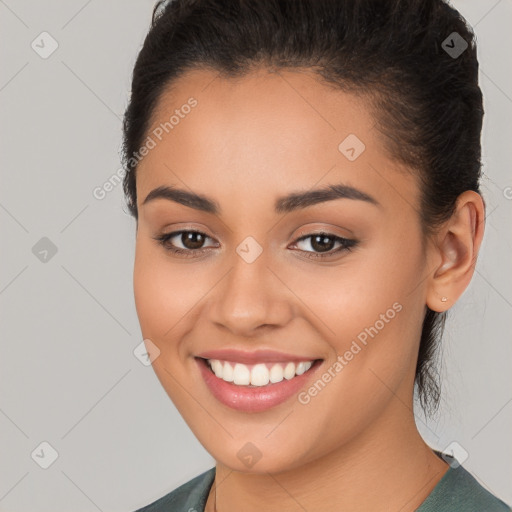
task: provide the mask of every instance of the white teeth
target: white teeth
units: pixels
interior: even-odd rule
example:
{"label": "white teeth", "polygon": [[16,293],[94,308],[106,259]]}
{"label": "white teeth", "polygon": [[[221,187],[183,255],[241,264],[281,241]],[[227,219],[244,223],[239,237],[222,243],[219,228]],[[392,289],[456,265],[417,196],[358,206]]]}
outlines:
{"label": "white teeth", "polygon": [[264,386],[268,384],[270,378],[269,371],[265,364],[256,364],[251,371],[251,385],[256,386]]}
{"label": "white teeth", "polygon": [[288,380],[292,379],[295,375],[295,364],[291,362],[287,364],[284,370],[284,378],[286,378]]}
{"label": "white teeth", "polygon": [[[232,365],[228,362],[225,362],[223,366],[223,370],[221,378],[226,381],[229,382],[233,382],[234,378],[234,369]],[[222,367],[222,363],[219,362]]]}
{"label": "white teeth", "polygon": [[218,360],[213,360],[212,359],[211,364],[212,369],[217,377],[222,378],[223,376],[223,367],[222,363]]}
{"label": "white teeth", "polygon": [[277,364],[273,365],[270,371],[270,376],[269,380],[273,383],[277,383],[282,381],[284,377],[284,371],[281,365],[280,364]]}
{"label": "white teeth", "polygon": [[233,376],[233,380],[234,384],[241,385],[250,385],[250,372],[247,366],[237,363],[234,368]]}
{"label": "white teeth", "polygon": [[297,365],[296,370],[296,375],[302,375],[308,368],[306,367],[307,363],[305,362],[301,362]]}
{"label": "white teeth", "polygon": [[222,379],[227,382],[232,382],[237,385],[246,386],[265,386],[271,383],[276,383],[281,382],[284,378],[290,380],[297,375],[301,375],[311,368],[313,361],[295,363],[290,362],[285,365],[280,363],[276,363],[271,366],[264,363],[260,363],[256,364],[250,368],[246,365],[241,363],[233,363],[213,359],[207,361],[217,377]]}

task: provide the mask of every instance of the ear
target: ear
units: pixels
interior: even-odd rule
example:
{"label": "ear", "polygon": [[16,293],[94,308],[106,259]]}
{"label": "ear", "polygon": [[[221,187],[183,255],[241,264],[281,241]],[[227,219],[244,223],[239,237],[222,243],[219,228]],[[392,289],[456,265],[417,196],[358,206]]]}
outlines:
{"label": "ear", "polygon": [[454,304],[462,294],[469,284],[473,275],[479,250],[484,233],[485,215],[485,207],[482,197],[478,193],[469,190],[464,192],[458,197],[455,210],[452,216],[442,227],[434,237],[433,242],[429,248],[432,272],[427,291],[427,305],[432,311],[444,312]]}

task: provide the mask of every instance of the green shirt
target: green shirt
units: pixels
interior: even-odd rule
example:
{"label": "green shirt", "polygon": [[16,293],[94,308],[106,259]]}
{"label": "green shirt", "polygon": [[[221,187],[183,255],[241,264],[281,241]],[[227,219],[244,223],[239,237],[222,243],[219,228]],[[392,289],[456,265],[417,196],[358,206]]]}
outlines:
{"label": "green shirt", "polygon": [[[438,484],[415,512],[511,512],[512,509],[481,486],[473,476],[461,466],[453,463]],[[215,466],[151,504],[136,511],[137,512],[204,512],[207,499],[215,477]],[[444,455],[445,460],[450,456]]]}

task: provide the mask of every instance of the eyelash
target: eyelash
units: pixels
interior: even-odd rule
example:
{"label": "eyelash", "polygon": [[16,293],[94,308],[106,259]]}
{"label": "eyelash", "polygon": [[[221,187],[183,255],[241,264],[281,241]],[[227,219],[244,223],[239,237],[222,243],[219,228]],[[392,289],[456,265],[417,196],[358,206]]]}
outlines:
{"label": "eyelash", "polygon": [[[295,244],[301,241],[317,236],[322,236],[334,239],[335,242],[339,242],[343,245],[337,249],[324,253],[313,253],[309,251],[301,251],[309,254],[305,257],[312,259],[322,259],[330,257],[342,251],[351,251],[358,243],[356,240],[340,237],[330,233],[322,232],[315,232],[300,237],[293,243]],[[169,240],[179,235],[186,233],[193,233],[201,235],[206,238],[210,238],[207,234],[194,230],[180,230],[154,237],[164,248],[164,249],[172,254],[181,255],[188,258],[197,257],[207,251],[208,248],[192,249],[183,249],[168,245]]]}

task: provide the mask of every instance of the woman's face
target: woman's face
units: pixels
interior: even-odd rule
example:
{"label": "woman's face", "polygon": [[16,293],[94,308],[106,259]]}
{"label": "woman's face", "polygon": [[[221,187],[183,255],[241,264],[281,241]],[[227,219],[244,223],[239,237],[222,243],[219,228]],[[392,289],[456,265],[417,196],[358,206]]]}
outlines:
{"label": "woman's face", "polygon": [[[310,72],[280,71],[278,75],[262,71],[237,79],[221,79],[214,71],[198,70],[184,74],[162,98],[146,138],[147,152],[137,168],[138,221],[134,275],[135,302],[142,332],[151,353],[160,353],[152,363],[160,382],[200,442],[216,460],[238,471],[274,472],[297,467],[336,450],[348,449],[364,438],[369,445],[387,430],[411,418],[413,380],[427,292],[429,257],[424,248],[418,210],[419,192],[416,180],[388,155],[364,100],[321,84]],[[219,358],[227,380],[234,378],[224,362],[228,361],[240,384],[226,382],[212,373],[202,358]],[[292,378],[292,361],[316,361],[307,372]],[[183,191],[181,195],[156,196],[143,202],[158,186]],[[156,238],[182,230],[193,232],[171,236],[163,244]],[[249,388],[246,378],[259,385],[271,378],[282,381]],[[302,201],[293,196],[320,190]],[[239,351],[217,355],[208,352],[226,349]],[[197,194],[202,200],[188,200],[185,194]],[[330,185],[339,192],[326,197]]]}

